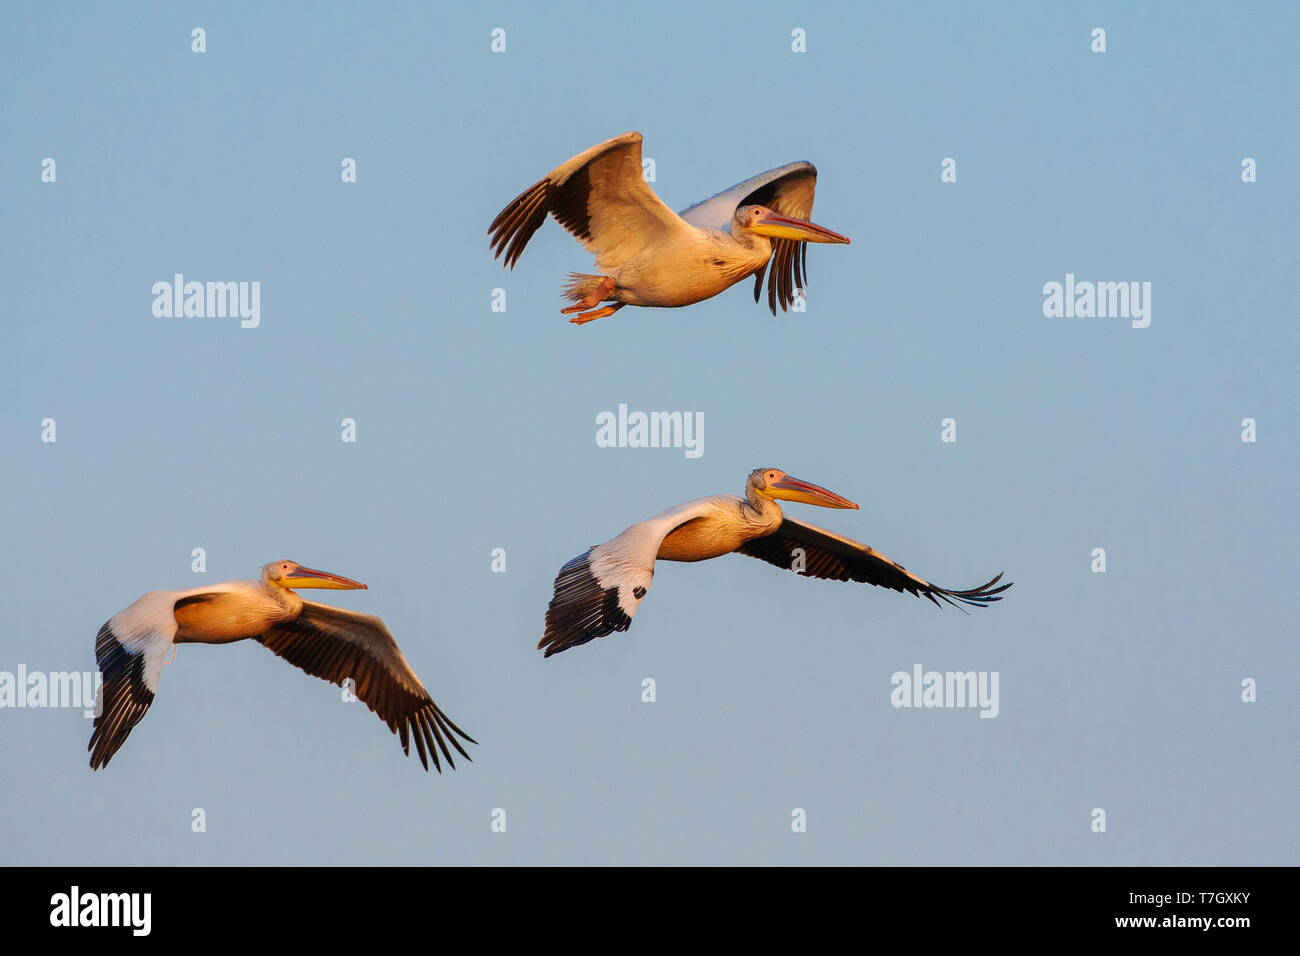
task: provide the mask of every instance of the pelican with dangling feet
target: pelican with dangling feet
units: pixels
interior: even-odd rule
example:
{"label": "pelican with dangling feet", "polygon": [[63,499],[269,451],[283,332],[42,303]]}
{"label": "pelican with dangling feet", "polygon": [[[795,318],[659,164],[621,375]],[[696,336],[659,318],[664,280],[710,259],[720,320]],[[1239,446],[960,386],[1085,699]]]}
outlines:
{"label": "pelican with dangling feet", "polygon": [[599,144],[566,161],[507,205],[490,225],[491,249],[512,270],[528,241],[550,214],[594,255],[601,274],[572,273],[563,294],[576,304],[562,310],[575,325],[612,315],[624,306],[681,307],[709,299],[748,277],[755,276],[754,297],[757,303],[769,264],[768,303],[773,315],[778,305],[786,312],[806,283],[806,243],[850,243],[848,238],[809,221],[818,173],[810,162],[796,162],[762,173],[678,214],[665,205],[642,178],[641,133],[628,132]]}
{"label": "pelican with dangling feet", "polygon": [[91,769],[105,767],[153,702],[162,668],[178,643],[224,644],[251,638],[309,674],[339,685],[350,679],[352,692],[399,735],[403,751],[409,755],[409,738],[413,736],[422,765],[428,770],[427,753],[440,773],[439,751],[454,770],[448,743],[464,758],[470,759],[456,736],[474,744],[437,706],[406,661],[395,640],[379,618],[301,599],[296,589],[366,589],[366,585],[338,575],[308,568],[286,559],[263,565],[259,580],[235,580],[183,590],[149,592],[110,619],[99,631],[95,649],[103,680],[89,745]]}
{"label": "pelican with dangling feet", "polygon": [[982,607],[999,600],[1012,583],[998,585],[1001,573],[977,588],[956,591],[934,585],[866,545],[824,529],[785,516],[777,501],[783,500],[839,509],[858,509],[858,505],[834,492],[791,476],[776,468],[759,468],[749,474],[744,496],[714,495],[687,502],[633,525],[606,543],[594,546],[564,565],[556,579],[539,647],[548,656],[617,631],[626,631],[651,584],[656,560],[695,562],[734,552],[748,555],[808,577],[866,583],[952,605]]}

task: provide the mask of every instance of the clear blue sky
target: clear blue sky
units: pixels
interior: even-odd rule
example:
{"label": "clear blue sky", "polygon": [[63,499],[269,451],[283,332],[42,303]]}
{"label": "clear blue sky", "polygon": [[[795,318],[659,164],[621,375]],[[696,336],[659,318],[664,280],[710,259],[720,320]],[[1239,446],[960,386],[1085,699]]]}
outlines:
{"label": "clear blue sky", "polygon": [[[1297,10],[1292,4],[1220,5],[718,5],[671,3],[452,8],[431,6],[7,5],[0,11],[3,425],[0,669],[90,670],[98,626],[143,592],[248,576],[284,556],[366,581],[371,590],[326,597],[383,616],[438,703],[482,744],[454,774],[425,775],[372,715],[253,644],[180,647],[150,712],[105,772],[87,768],[88,723],[77,710],[0,710],[0,861],[19,863],[869,863],[1296,864],[1297,685],[1294,614],[1297,446]],[[561,280],[592,260],[549,222],[511,275],[491,259],[484,230],[500,207],[564,158],[628,128],[643,131],[660,193],[674,209],[796,158],[819,166],[816,218],[854,244],[811,249],[808,312],[772,317],[742,286],[688,310],[628,310],[578,329],[559,316]],[[790,513],[863,540],[937,583],[968,588],[1004,568],[1016,584],[1002,604],[967,616],[869,587],[805,580],[743,557],[661,567],[632,629],[545,661],[535,649],[556,570],[572,556],[666,506],[705,494],[737,491],[755,466],[775,465],[860,501],[859,513],[790,506]],[[1000,715],[890,707],[890,675],[914,666],[1000,672]],[[261,281],[261,328],[226,319],[155,319],[150,286],[181,271],[190,279]],[[595,415],[618,406],[704,412],[705,451],[597,448]],[[1065,278],[1151,281],[1153,322],[1044,318],[1042,286]],[[491,28],[507,29],[508,53],[489,52]],[[357,419],[357,444],[338,440],[342,417]],[[358,183],[339,182],[342,158],[357,159]],[[957,419],[958,443],[940,443],[942,418]],[[190,573],[194,547],[207,549],[208,574]],[[958,182],[939,183],[943,158],[957,159]],[[1258,183],[1241,182],[1242,157],[1258,161]],[[1091,808],[1107,810],[1107,833],[1090,832]],[[43,418],[57,419],[57,444],[39,441]],[[189,51],[194,26],[207,29],[207,53]],[[57,183],[40,182],[42,158],[57,160]],[[793,807],[808,811],[808,832],[791,833]],[[1258,421],[1258,442],[1240,441],[1242,418]],[[793,28],[807,30],[807,54],[790,52]],[[1106,28],[1108,53],[1089,52],[1096,26]],[[508,290],[508,312],[489,311],[496,286]],[[1246,677],[1258,680],[1258,703],[1239,701]],[[657,680],[657,703],[641,703],[642,678]],[[490,572],[494,547],[507,549],[507,573]],[[1107,549],[1107,573],[1089,570],[1094,547]],[[190,832],[191,809],[205,809],[207,833]],[[495,807],[507,810],[506,834],[489,829]]]}

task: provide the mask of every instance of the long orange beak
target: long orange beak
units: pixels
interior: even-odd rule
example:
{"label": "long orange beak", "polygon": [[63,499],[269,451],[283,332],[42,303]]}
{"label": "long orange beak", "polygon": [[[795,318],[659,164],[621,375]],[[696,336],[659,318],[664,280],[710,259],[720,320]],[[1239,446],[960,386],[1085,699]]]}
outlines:
{"label": "long orange beak", "polygon": [[750,230],[774,238],[782,238],[808,242],[849,244],[851,240],[847,237],[832,231],[809,221],[774,213],[756,221]]}
{"label": "long orange beak", "polygon": [[283,586],[298,589],[314,588],[321,589],[368,589],[365,584],[329,572],[298,566],[292,574],[280,581]]}
{"label": "long orange beak", "polygon": [[769,493],[775,498],[811,504],[835,509],[859,509],[857,504],[823,487],[787,475],[784,479],[771,483],[768,487]]}

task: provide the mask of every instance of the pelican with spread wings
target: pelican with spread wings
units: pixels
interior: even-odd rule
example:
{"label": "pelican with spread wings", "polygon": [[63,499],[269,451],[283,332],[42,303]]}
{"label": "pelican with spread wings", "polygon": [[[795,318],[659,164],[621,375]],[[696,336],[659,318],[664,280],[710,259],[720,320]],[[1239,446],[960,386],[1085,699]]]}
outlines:
{"label": "pelican with spread wings", "polygon": [[548,656],[617,631],[626,631],[651,584],[656,560],[695,562],[734,552],[748,555],[808,577],[866,583],[952,605],[982,607],[999,600],[1012,583],[998,585],[1001,573],[976,589],[954,590],[934,585],[864,544],[783,515],[778,499],[841,509],[858,509],[858,505],[833,492],[773,468],[759,468],[749,474],[744,497],[725,495],[706,496],[674,507],[634,525],[604,544],[596,545],[564,565],[556,579],[539,648]]}
{"label": "pelican with spread wings", "polygon": [[219,645],[252,638],[310,675],[341,685],[350,678],[352,692],[399,735],[403,751],[409,755],[409,737],[414,737],[421,763],[428,769],[426,752],[441,773],[438,750],[454,770],[448,744],[469,760],[457,736],[475,743],[439,709],[405,659],[393,637],[379,618],[301,599],[294,589],[366,589],[366,584],[283,560],[264,565],[259,580],[235,580],[190,589],[148,592],[101,627],[95,651],[103,680],[88,748],[92,770],[106,766],[153,702],[162,668],[175,644],[191,642]]}
{"label": "pelican with spread wings", "polygon": [[810,162],[796,162],[762,173],[676,214],[650,188],[642,177],[641,133],[627,132],[588,149],[562,164],[507,205],[490,225],[491,249],[512,270],[527,243],[550,214],[594,255],[601,274],[572,273],[563,294],[576,304],[562,310],[577,325],[611,315],[626,305],[649,307],[681,307],[708,299],[750,276],[755,276],[754,296],[757,303],[769,264],[768,305],[786,311],[806,282],[806,243],[850,243],[848,238],[810,222],[817,172]]}

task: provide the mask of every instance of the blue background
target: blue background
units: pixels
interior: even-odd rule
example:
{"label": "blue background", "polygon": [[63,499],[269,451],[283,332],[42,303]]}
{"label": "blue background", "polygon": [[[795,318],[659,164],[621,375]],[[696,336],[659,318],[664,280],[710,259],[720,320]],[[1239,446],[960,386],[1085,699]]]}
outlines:
{"label": "blue background", "polygon": [[[905,5],[669,3],[493,6],[369,5],[6,5],[0,15],[3,349],[0,670],[91,670],[98,626],[143,592],[247,576],[281,556],[367,581],[371,590],[323,597],[384,618],[439,705],[482,744],[453,774],[425,774],[369,712],[252,644],[184,647],[164,670],[156,703],[106,771],[90,773],[80,709],[0,710],[0,859],[14,863],[485,863],[1296,864],[1296,480],[1297,70],[1294,5]],[[762,170],[802,158],[819,166],[816,219],[854,242],[810,250],[808,311],[773,317],[741,286],[687,310],[629,310],[577,329],[558,314],[564,273],[590,270],[590,256],[550,222],[510,274],[491,259],[484,230],[502,205],[570,155],[629,128],[643,131],[661,197],[678,209]],[[573,555],[674,502],[741,488],[756,466],[778,466],[861,502],[859,513],[790,506],[789,513],[861,539],[939,584],[968,588],[1004,568],[1016,585],[1000,605],[966,616],[876,588],[800,579],[744,557],[661,567],[632,629],[545,661],[535,649],[556,570]],[[890,707],[890,675],[913,667],[1000,672],[1000,715]],[[179,272],[196,281],[261,281],[262,326],[245,331],[236,319],[154,318],[152,284]],[[1042,286],[1066,276],[1152,282],[1152,321],[1044,318]],[[595,415],[618,406],[704,412],[704,451],[596,448]],[[491,28],[506,28],[508,53],[490,53]],[[357,159],[358,183],[340,183],[342,158]],[[357,420],[357,444],[339,441],[343,417]],[[958,443],[940,443],[944,417],[957,419]],[[939,182],[944,157],[957,159],[958,182]],[[39,441],[44,417],[57,419],[57,444]],[[190,573],[194,547],[207,549],[207,574]],[[1239,700],[1246,677],[1260,682],[1257,704]],[[1242,418],[1258,421],[1258,443],[1241,442]],[[1240,181],[1245,156],[1258,160],[1258,183]],[[207,29],[207,53],[190,52],[194,26]],[[57,184],[39,180],[45,156],[57,159]],[[807,30],[807,54],[790,52],[793,28]],[[1090,571],[1094,547],[1107,549],[1108,573]],[[1090,831],[1092,808],[1107,810],[1107,833]],[[1107,29],[1107,53],[1089,51],[1096,26]],[[790,831],[794,807],[807,810],[807,833]],[[508,311],[490,311],[493,288],[507,290]],[[657,681],[657,703],[640,701],[644,677]]]}

